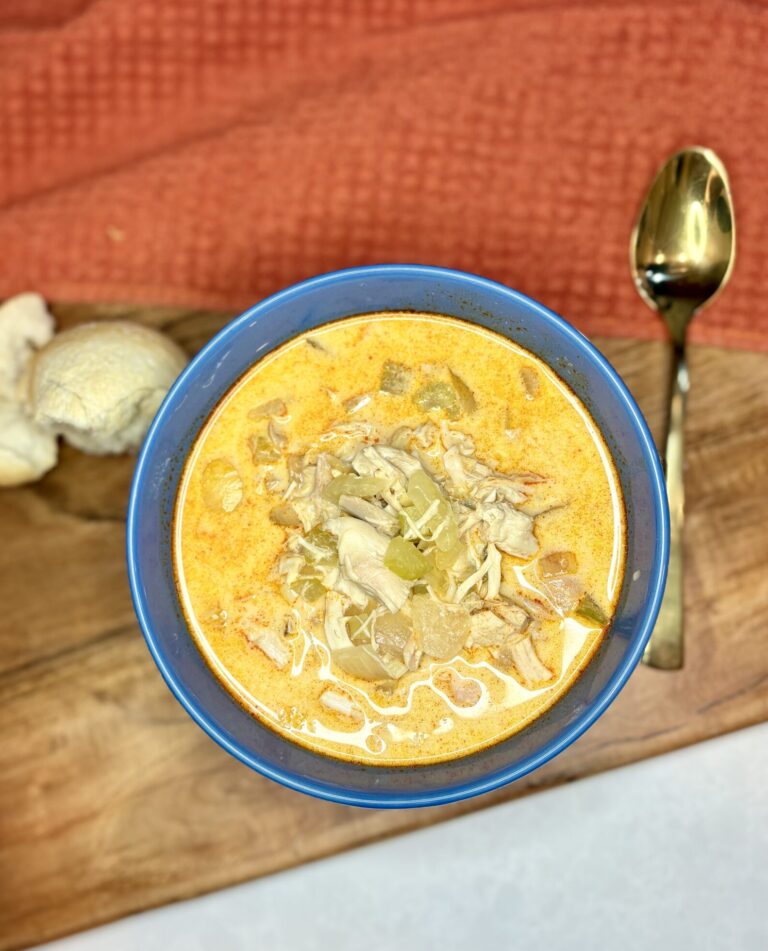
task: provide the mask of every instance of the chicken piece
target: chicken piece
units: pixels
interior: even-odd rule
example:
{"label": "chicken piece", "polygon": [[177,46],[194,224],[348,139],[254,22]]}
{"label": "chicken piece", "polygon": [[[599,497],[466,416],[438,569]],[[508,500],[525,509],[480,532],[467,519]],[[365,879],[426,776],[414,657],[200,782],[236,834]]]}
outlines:
{"label": "chicken piece", "polygon": [[347,597],[357,608],[363,608],[367,605],[369,598],[368,593],[344,574],[337,566],[329,572],[329,577],[323,581],[328,588]]}
{"label": "chicken piece", "polygon": [[470,637],[467,646],[476,647],[498,647],[503,643],[507,635],[508,627],[504,620],[490,610],[483,610],[470,616]]}
{"label": "chicken piece", "polygon": [[465,454],[460,445],[454,445],[445,452],[443,459],[443,463],[449,478],[457,492],[464,493],[471,492],[491,474],[492,470],[487,466],[477,461],[474,456]]}
{"label": "chicken piece", "polygon": [[286,643],[283,636],[270,628],[262,626],[246,616],[241,620],[239,625],[245,633],[248,643],[256,647],[269,658],[278,670],[285,670],[291,658],[291,650],[290,645]]}
{"label": "chicken piece", "polygon": [[505,645],[511,645],[523,637],[530,622],[529,616],[518,606],[504,602],[494,602],[490,609],[485,609],[471,616],[470,621],[471,646],[500,648]]}
{"label": "chicken piece", "polygon": [[[382,454],[379,446],[367,445],[357,451],[351,461],[352,467],[357,474],[363,476],[371,476],[384,479],[390,485],[397,483],[404,485],[404,479],[402,471]],[[393,453],[399,451],[393,449]]]}
{"label": "chicken piece", "polygon": [[486,540],[493,543],[500,549],[508,554],[524,558],[528,558],[535,554],[538,548],[538,543],[533,531],[534,521],[532,517],[516,509],[510,503],[496,502],[494,503],[478,503],[476,513],[484,525],[484,533]]}
{"label": "chicken piece", "polygon": [[521,368],[520,375],[527,400],[533,400],[539,393],[541,383],[539,375],[537,371],[531,367],[526,367]]}
{"label": "chicken piece", "polygon": [[381,445],[376,448],[380,456],[402,473],[407,478],[423,468],[418,460],[407,452],[392,446]]}
{"label": "chicken piece", "polygon": [[399,521],[395,515],[383,508],[365,499],[346,495],[342,495],[339,499],[339,507],[345,512],[368,523],[377,530],[391,537],[396,535],[399,530]]}
{"label": "chicken piece", "polygon": [[324,623],[324,632],[327,644],[332,651],[349,647],[352,643],[347,632],[345,611],[350,602],[345,596],[330,590],[326,596]]}
{"label": "chicken piece", "polygon": [[556,609],[564,614],[572,613],[584,593],[584,583],[577,577],[570,575],[564,575],[559,577],[553,577],[541,582],[541,590]]}
{"label": "chicken piece", "polygon": [[435,679],[436,684],[457,706],[466,708],[474,706],[478,703],[482,696],[482,686],[478,681],[472,678],[463,677],[451,668],[439,671]]}
{"label": "chicken piece", "polygon": [[290,494],[290,499],[294,510],[300,521],[306,533],[326,519],[336,515],[338,511],[337,507],[323,497],[322,492],[332,476],[331,467],[320,462],[318,456],[318,464],[304,468],[300,473],[300,477],[295,489]]}
{"label": "chicken piece", "polygon": [[362,710],[344,693],[338,690],[329,688],[324,690],[319,699],[321,704],[328,710],[354,722],[362,722],[364,718]]}
{"label": "chicken piece", "polygon": [[339,562],[343,573],[354,583],[375,598],[393,613],[398,612],[407,599],[411,585],[384,566],[384,560],[389,542],[388,537],[378,532],[370,525],[359,519],[348,516],[328,519],[324,527],[338,537]]}
{"label": "chicken piece", "polygon": [[505,668],[513,667],[525,685],[530,688],[549,680],[553,677],[553,672],[543,664],[537,653],[531,637],[527,636],[513,644],[507,644],[496,650],[492,650],[492,655],[500,667]]}
{"label": "chicken piece", "polygon": [[[528,493],[525,488],[528,483],[524,481],[528,476],[509,475],[495,472],[485,478],[478,484],[473,493],[474,497],[480,500],[489,502],[502,501],[519,504],[528,500]],[[539,477],[530,476],[535,481],[541,481]]]}
{"label": "chicken piece", "polygon": [[462,602],[471,589],[475,587],[486,577],[488,590],[487,595],[489,599],[495,598],[499,592],[501,577],[501,555],[494,545],[489,544],[487,550],[486,557],[478,569],[474,572],[459,585],[453,599],[455,603]]}

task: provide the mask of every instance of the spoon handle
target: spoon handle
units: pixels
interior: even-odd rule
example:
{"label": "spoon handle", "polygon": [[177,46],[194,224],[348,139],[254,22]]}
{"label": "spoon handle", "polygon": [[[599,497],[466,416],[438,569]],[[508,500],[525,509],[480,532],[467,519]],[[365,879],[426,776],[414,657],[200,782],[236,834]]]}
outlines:
{"label": "spoon handle", "polygon": [[669,420],[665,452],[666,482],[670,511],[670,553],[668,575],[665,591],[654,631],[644,653],[643,662],[651,667],[670,670],[681,669],[683,662],[683,622],[684,604],[683,569],[684,478],[683,467],[685,409],[689,383],[685,345],[684,341],[675,344],[671,398],[669,408]]}

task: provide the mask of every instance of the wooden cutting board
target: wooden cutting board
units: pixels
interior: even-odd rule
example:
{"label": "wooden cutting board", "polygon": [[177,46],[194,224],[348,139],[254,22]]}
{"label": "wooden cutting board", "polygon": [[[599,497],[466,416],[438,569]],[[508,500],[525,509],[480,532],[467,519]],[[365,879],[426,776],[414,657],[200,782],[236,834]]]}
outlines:
{"label": "wooden cutting board", "polygon": [[[192,896],[365,842],[702,740],[768,718],[768,579],[768,355],[700,348],[691,354],[693,382],[688,433],[688,498],[686,596],[688,641],[686,669],[675,674],[640,668],[603,719],[562,756],[510,788],[462,805],[417,811],[374,812],[318,802],[270,783],[226,755],[184,714],[163,683],[148,654],[132,612],[124,565],[124,515],[133,459],[92,458],[64,448],[60,466],[43,481],[27,488],[0,492],[0,949],[19,948],[160,904]],[[657,433],[661,418],[667,353],[663,345],[602,339],[597,342],[625,378]],[[165,329],[192,354],[227,318],[209,313],[69,305],[55,309],[61,327],[87,319],[123,316]]]}

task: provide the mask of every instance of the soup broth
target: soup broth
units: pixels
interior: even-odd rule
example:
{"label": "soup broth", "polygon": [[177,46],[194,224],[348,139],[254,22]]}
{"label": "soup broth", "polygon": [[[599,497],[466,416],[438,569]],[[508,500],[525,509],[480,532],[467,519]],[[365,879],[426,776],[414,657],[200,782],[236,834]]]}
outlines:
{"label": "soup broth", "polygon": [[621,587],[625,553],[624,506],[617,474],[600,432],[575,394],[539,359],[500,335],[450,317],[387,312],[344,319],[292,340],[253,366],[223,398],[200,433],[187,462],[177,497],[174,526],[174,560],[180,599],[195,642],[223,686],[260,721],[287,738],[319,753],[373,765],[419,765],[464,756],[512,735],[541,714],[567,691],[594,652],[609,625]]}

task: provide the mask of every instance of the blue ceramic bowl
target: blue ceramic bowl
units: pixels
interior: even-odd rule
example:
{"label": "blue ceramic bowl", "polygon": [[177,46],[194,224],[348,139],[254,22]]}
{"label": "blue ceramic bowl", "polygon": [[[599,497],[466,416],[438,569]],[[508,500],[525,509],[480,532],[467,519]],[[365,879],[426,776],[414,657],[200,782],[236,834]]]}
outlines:
{"label": "blue ceramic bowl", "polygon": [[[293,789],[342,803],[375,807],[408,807],[446,803],[491,791],[537,768],[571,744],[603,713],[622,688],[640,658],[653,627],[664,586],[668,554],[668,509],[659,458],[643,417],[620,377],[583,336],[545,307],[504,286],[470,274],[423,266],[382,265],[339,271],[315,278],[273,295],[228,324],[188,365],[168,394],[147,435],[134,475],[127,524],[127,559],[133,601],[148,647],[169,687],[193,719],[226,750],[256,771]],[[189,634],[175,590],[171,551],[171,524],[175,496],[186,457],[203,423],[219,400],[253,363],[278,345],[304,331],[340,317],[384,310],[412,310],[453,315],[502,333],[546,361],[580,397],[603,432],[619,472],[627,510],[628,548],[627,568],[615,619],[598,652],[569,692],[532,724],[503,742],[456,761],[418,767],[366,767],[323,757],[284,739],[244,711],[211,673]]]}

